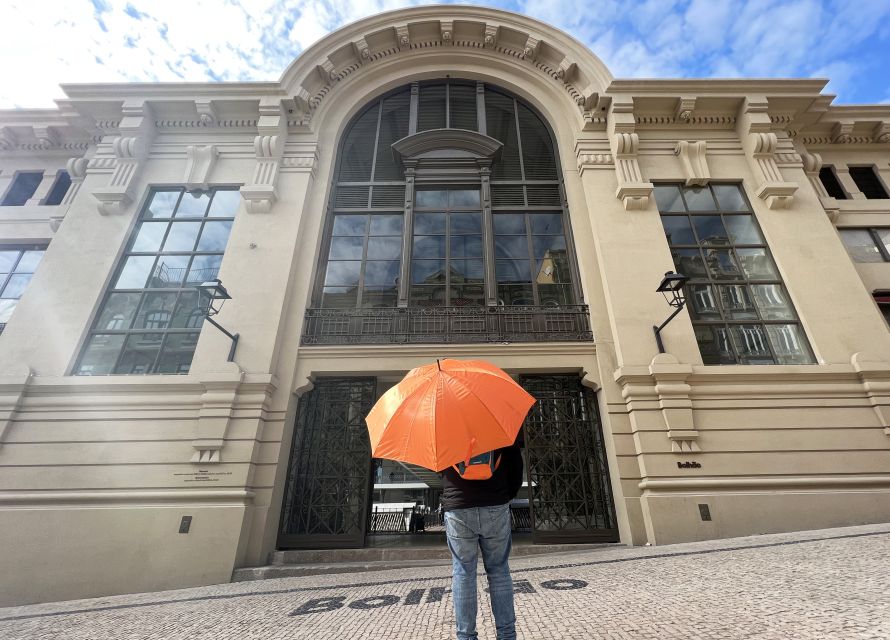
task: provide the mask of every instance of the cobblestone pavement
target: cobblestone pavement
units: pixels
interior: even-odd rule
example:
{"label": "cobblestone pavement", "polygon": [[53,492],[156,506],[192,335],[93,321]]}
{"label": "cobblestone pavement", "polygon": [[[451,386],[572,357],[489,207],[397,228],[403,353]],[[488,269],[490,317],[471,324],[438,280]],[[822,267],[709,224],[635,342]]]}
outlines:
{"label": "cobblestone pavement", "polygon": [[[781,640],[814,639],[890,640],[890,524],[885,524],[654,547],[618,548],[514,559],[512,563],[520,639],[688,640],[735,639]],[[444,640],[453,637],[449,566],[290,578],[0,609],[0,639],[128,639],[287,640],[356,638]],[[496,637],[481,576],[480,638]]]}

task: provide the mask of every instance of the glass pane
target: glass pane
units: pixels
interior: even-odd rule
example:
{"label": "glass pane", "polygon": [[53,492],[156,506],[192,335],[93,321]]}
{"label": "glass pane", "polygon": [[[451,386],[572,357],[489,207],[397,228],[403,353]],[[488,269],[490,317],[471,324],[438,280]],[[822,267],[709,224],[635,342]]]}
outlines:
{"label": "glass pane", "polygon": [[717,303],[717,299],[712,286],[703,284],[696,284],[692,285],[687,285],[690,307],[690,315],[693,320],[717,320],[721,319],[721,314]]}
{"label": "glass pane", "polygon": [[474,257],[482,257],[483,253],[482,235],[458,235],[451,238],[450,248],[451,252],[451,257],[455,258]]}
{"label": "glass pane", "polygon": [[357,288],[353,287],[325,287],[322,294],[321,305],[324,308],[355,308],[357,300]]}
{"label": "glass pane", "polygon": [[191,256],[160,256],[147,286],[150,288],[157,288],[180,287],[187,271]]}
{"label": "glass pane", "polygon": [[495,237],[495,256],[503,258],[510,258],[515,259],[528,257],[528,241],[526,235],[518,236],[510,236],[500,235]]}
{"label": "glass pane", "polygon": [[533,236],[532,241],[533,245],[534,257],[541,258],[566,253],[566,243],[564,235],[553,235],[551,236]]}
{"label": "glass pane", "polygon": [[125,330],[129,328],[137,306],[140,300],[141,294],[137,293],[113,293],[107,297],[104,307],[95,325],[97,330]]}
{"label": "glass pane", "polygon": [[362,308],[373,308],[396,307],[398,299],[398,292],[396,288],[365,290],[362,296]]}
{"label": "glass pane", "polygon": [[164,243],[163,252],[182,252],[194,250],[195,244],[201,225],[199,222],[175,222],[170,225],[170,230]]}
{"label": "glass pane", "polygon": [[2,292],[2,298],[10,298],[17,299],[21,297],[32,277],[32,274],[17,274],[11,276],[8,281]]}
{"label": "glass pane", "polygon": [[452,235],[459,234],[482,234],[482,220],[481,213],[474,212],[472,213],[459,213],[450,213],[450,231]]}
{"label": "glass pane", "polygon": [[534,299],[533,290],[531,285],[506,285],[498,284],[498,304],[507,306],[530,305],[534,305]]}
{"label": "glass pane", "polygon": [[445,260],[413,260],[411,267],[411,282],[415,284],[424,284],[445,283]]}
{"label": "glass pane", "polygon": [[536,260],[535,271],[535,281],[540,284],[563,283],[572,283],[572,276],[567,255],[564,253],[555,253],[541,259]]}
{"label": "glass pane", "polygon": [[383,236],[387,235],[394,236],[401,236],[403,229],[403,215],[390,215],[372,215],[370,222],[370,235]]}
{"label": "glass pane", "polygon": [[707,277],[707,272],[699,249],[690,249],[672,249],[672,254],[677,272],[692,278]]}
{"label": "glass pane", "polygon": [[750,293],[745,285],[721,285],[719,288],[721,302],[726,318],[733,320],[754,320],[758,319],[757,312],[752,301]]}
{"label": "glass pane", "polygon": [[737,249],[736,253],[747,277],[751,279],[779,279],[777,271],[765,249]]}
{"label": "glass pane", "polygon": [[562,306],[574,304],[574,298],[571,286],[563,284],[541,284],[538,288],[542,306]]}
{"label": "glass pane", "polygon": [[443,190],[418,190],[415,195],[416,201],[416,207],[429,208],[445,208],[447,205],[447,196],[448,192]]}
{"label": "glass pane", "polygon": [[361,261],[330,261],[327,266],[325,281],[325,286],[358,286],[361,266]]}
{"label": "glass pane", "polygon": [[0,324],[4,324],[8,322],[14,310],[18,303],[18,300],[10,299],[0,299]]}
{"label": "glass pane", "polygon": [[198,333],[184,333],[182,334],[169,334],[165,341],[162,354],[158,363],[157,372],[164,374],[187,374],[189,370],[199,335]]}
{"label": "glass pane", "polygon": [[502,214],[498,213],[493,215],[494,227],[495,234],[526,234],[525,214]]}
{"label": "glass pane", "polygon": [[752,285],[754,299],[764,320],[794,320],[795,316],[794,312],[783,286],[776,284],[771,284],[767,285]]}
{"label": "glass pane", "polygon": [[45,252],[41,250],[37,251],[25,251],[15,268],[15,272],[20,273],[34,273]]}
{"label": "glass pane", "polygon": [[363,236],[366,232],[368,221],[368,215],[337,215],[334,220],[332,235],[337,236]]}
{"label": "glass pane", "polygon": [[765,244],[765,243],[754,222],[753,216],[747,215],[731,215],[724,217],[724,222],[730,238],[735,244]]}
{"label": "glass pane", "polygon": [[709,216],[697,215],[691,217],[700,243],[712,245],[720,245],[724,246],[729,244],[728,237],[720,216]]}
{"label": "glass pane", "polygon": [[145,334],[138,334],[129,336],[126,342],[119,362],[113,371],[117,374],[145,374],[150,373],[160,348],[163,337],[163,333],[149,333]]}
{"label": "glass pane", "polygon": [[890,252],[890,229],[883,228],[879,228],[875,230],[881,242],[884,246],[887,251]]}
{"label": "glass pane", "polygon": [[689,211],[713,211],[717,208],[710,191],[707,187],[683,187],[684,196]]}
{"label": "glass pane", "polygon": [[365,287],[397,287],[400,270],[400,260],[392,261],[367,261],[365,269],[364,283]]}
{"label": "glass pane", "polygon": [[423,213],[415,216],[414,225],[414,234],[418,235],[435,234],[444,234],[446,230],[446,221],[444,213]]}
{"label": "glass pane", "polygon": [[203,217],[206,211],[210,201],[210,192],[195,191],[184,193],[175,214],[177,218],[184,217]]}
{"label": "glass pane", "polygon": [[655,185],[654,192],[657,205],[660,212],[684,212],[685,208],[681,197],[679,188],[675,185]]}
{"label": "glass pane", "polygon": [[410,291],[410,304],[418,306],[429,307],[446,305],[446,291],[444,286],[421,286],[413,285]]}
{"label": "glass pane", "polygon": [[198,308],[198,293],[194,289],[181,292],[172,319],[171,326],[175,328],[199,328],[203,325],[204,316],[203,312]]}
{"label": "glass pane", "polygon": [[730,250],[706,249],[705,252],[707,266],[712,278],[717,279],[737,279],[741,277],[741,272]]}
{"label": "glass pane", "polygon": [[329,256],[330,260],[341,259],[361,260],[362,257],[364,238],[355,236],[347,236],[343,237],[336,237],[332,238]]}
{"label": "glass pane", "polygon": [[155,261],[155,256],[130,256],[126,260],[119,276],[114,286],[115,289],[140,289],[144,287]]}
{"label": "glass pane", "polygon": [[840,236],[850,255],[855,262],[882,262],[883,259],[871,235],[867,230],[861,229],[844,229],[840,231]]}
{"label": "glass pane", "polygon": [[136,317],[133,329],[153,329],[160,330],[165,329],[170,325],[177,296],[176,292],[170,293],[146,293],[143,298],[142,303]]}
{"label": "glass pane", "polygon": [[210,221],[205,223],[201,235],[197,248],[198,251],[208,251],[221,252],[225,249],[232,225],[232,221]]}
{"label": "glass pane", "polygon": [[749,210],[739,186],[737,185],[711,185],[715,194],[721,210],[726,211],[745,211]]}
{"label": "glass pane", "polygon": [[727,329],[723,326],[704,326],[700,325],[694,327],[697,340],[704,364],[736,364],[736,358],[730,344],[729,333]]}
{"label": "glass pane", "polygon": [[211,217],[234,217],[240,205],[241,197],[238,190],[221,190],[214,193],[208,215]]}
{"label": "glass pane", "polygon": [[530,264],[528,260],[496,260],[496,266],[497,282],[514,282],[531,283]]}
{"label": "glass pane", "polygon": [[813,360],[804,335],[800,327],[794,323],[785,325],[766,325],[767,330],[776,358],[780,364],[811,364]]}
{"label": "glass pane", "polygon": [[736,351],[741,359],[748,364],[770,364],[774,363],[769,347],[766,334],[762,325],[747,324],[749,325],[731,325],[731,334]]}
{"label": "glass pane", "polygon": [[142,222],[131,246],[130,251],[135,252],[151,252],[153,253],[158,251],[168,226],[168,222]]}
{"label": "glass pane", "polygon": [[9,250],[5,251],[0,251],[0,272],[7,273],[13,270],[19,259],[21,252],[17,250]]}
{"label": "glass pane", "polygon": [[401,258],[402,246],[402,238],[393,236],[391,237],[370,237],[368,241],[368,246],[367,259],[393,259],[397,260]]}
{"label": "glass pane", "polygon": [[536,213],[529,216],[532,234],[539,234],[546,235],[563,233],[562,214],[556,213]]}
{"label": "glass pane", "polygon": [[125,337],[121,335],[94,335],[87,344],[77,370],[78,375],[102,375],[110,373],[116,361]]}
{"label": "glass pane", "polygon": [[480,193],[478,189],[471,190],[449,190],[450,206],[453,208],[457,208],[480,207]]}
{"label": "glass pane", "polygon": [[472,285],[452,286],[451,293],[450,306],[485,306],[485,296],[483,285],[474,284]]}
{"label": "glass pane", "polygon": [[149,218],[171,218],[176,204],[179,198],[180,190],[174,190],[172,191],[157,191],[153,196],[150,204],[146,209],[144,217]]}
{"label": "glass pane", "polygon": [[413,256],[419,258],[445,258],[445,236],[415,236],[414,241]]}
{"label": "glass pane", "polygon": [[480,258],[476,260],[452,260],[450,264],[451,284],[473,283],[479,283],[483,282],[484,276],[484,271],[483,262]]}
{"label": "glass pane", "polygon": [[193,286],[217,278],[222,259],[222,255],[201,255],[195,256],[190,268],[186,282],[186,286]]}
{"label": "glass pane", "polygon": [[697,241],[693,233],[691,225],[688,216],[666,216],[662,215],[661,219],[667,238],[669,244],[689,244],[696,245]]}

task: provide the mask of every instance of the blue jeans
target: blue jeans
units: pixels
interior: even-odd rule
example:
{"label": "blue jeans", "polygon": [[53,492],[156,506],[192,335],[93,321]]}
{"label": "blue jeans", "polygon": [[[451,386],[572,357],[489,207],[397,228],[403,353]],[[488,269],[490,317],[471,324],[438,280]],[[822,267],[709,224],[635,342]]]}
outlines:
{"label": "blue jeans", "polygon": [[445,513],[445,525],[448,545],[452,555],[453,565],[452,597],[454,605],[457,635],[458,640],[477,640],[476,620],[477,614],[477,582],[476,573],[478,552],[480,548],[489,586],[491,605],[496,627],[498,640],[512,640],[516,638],[512,580],[509,571],[508,560],[511,548],[511,521],[509,504],[451,510]]}

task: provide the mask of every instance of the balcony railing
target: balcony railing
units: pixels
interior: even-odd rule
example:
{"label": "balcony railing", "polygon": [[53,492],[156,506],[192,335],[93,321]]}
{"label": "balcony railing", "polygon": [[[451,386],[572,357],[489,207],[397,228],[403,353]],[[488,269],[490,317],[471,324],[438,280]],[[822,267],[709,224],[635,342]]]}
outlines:
{"label": "balcony railing", "polygon": [[587,304],[561,306],[417,307],[350,309],[307,309],[302,345],[465,343],[593,341]]}

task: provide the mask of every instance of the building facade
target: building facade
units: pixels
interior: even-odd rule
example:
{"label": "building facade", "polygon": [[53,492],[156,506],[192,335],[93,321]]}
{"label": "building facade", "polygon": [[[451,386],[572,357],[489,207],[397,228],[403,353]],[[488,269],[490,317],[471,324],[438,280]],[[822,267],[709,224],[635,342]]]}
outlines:
{"label": "building facade", "polygon": [[[263,565],[275,549],[365,546],[389,526],[413,530],[436,523],[436,476],[370,458],[363,416],[381,393],[413,367],[440,357],[488,359],[508,371],[539,400],[522,429],[527,481],[514,510],[515,524],[534,542],[666,543],[890,520],[890,333],[882,313],[890,303],[890,106],[833,106],[821,80],[617,80],[591,51],[562,32],[524,16],[484,8],[432,6],[381,14],[342,28],[306,50],[275,83],[66,85],[57,109],[0,112],[0,537],[4,568],[0,602],[13,604],[227,582],[235,568]],[[653,331],[672,311],[655,289],[668,270],[685,274],[687,307],[661,331],[662,353]],[[212,319],[238,338],[235,342],[207,321],[196,287],[218,277],[231,297]]]}

